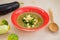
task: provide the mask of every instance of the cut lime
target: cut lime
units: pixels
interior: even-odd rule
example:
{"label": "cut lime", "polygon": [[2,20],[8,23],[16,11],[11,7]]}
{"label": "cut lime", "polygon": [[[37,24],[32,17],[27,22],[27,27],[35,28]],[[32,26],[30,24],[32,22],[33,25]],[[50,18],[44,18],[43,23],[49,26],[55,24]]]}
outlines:
{"label": "cut lime", "polygon": [[15,34],[11,34],[8,36],[8,40],[18,40],[18,36]]}

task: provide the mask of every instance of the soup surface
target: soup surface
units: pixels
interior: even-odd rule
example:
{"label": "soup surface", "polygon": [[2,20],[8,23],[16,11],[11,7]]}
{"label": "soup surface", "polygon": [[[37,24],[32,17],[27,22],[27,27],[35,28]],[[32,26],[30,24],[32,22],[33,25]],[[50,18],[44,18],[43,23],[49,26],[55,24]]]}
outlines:
{"label": "soup surface", "polygon": [[35,28],[40,27],[43,23],[43,18],[38,14],[34,12],[26,12],[24,13],[19,16],[18,16],[17,20],[16,20],[19,26],[26,28]]}

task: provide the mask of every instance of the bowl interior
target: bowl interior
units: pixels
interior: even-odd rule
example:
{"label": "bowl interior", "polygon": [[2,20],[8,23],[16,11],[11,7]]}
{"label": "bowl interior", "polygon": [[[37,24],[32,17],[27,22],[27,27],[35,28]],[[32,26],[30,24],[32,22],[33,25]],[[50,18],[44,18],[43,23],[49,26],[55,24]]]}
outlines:
{"label": "bowl interior", "polygon": [[[17,28],[21,30],[28,31],[34,31],[44,28],[42,27],[47,27],[45,26],[49,21],[49,17],[47,13],[47,12],[40,8],[34,7],[24,7],[20,8],[14,11],[11,17],[12,22],[15,26]],[[35,12],[41,16],[43,18],[44,22],[40,27],[36,28],[32,28],[30,29],[24,28],[18,25],[18,23],[16,21],[18,16],[24,13],[25,12]]]}

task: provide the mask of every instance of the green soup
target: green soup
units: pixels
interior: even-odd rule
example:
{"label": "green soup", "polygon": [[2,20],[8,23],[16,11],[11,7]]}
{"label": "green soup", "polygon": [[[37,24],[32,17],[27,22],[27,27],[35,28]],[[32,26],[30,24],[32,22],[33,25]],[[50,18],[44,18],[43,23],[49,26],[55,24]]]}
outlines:
{"label": "green soup", "polygon": [[19,26],[26,28],[35,28],[40,27],[43,23],[43,18],[38,14],[34,12],[26,12],[24,13],[19,16],[18,16],[17,20],[16,20]]}

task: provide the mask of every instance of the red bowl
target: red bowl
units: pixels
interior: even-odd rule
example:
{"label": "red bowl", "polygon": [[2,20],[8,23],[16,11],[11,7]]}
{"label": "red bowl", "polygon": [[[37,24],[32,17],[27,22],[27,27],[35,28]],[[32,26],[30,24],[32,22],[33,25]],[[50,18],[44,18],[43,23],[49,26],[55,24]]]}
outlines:
{"label": "red bowl", "polygon": [[[20,30],[27,31],[35,31],[43,28],[46,27],[46,26],[49,21],[49,17],[46,11],[42,9],[37,7],[27,6],[28,7],[23,7],[18,9],[14,11],[11,17],[12,22],[15,26],[17,28]],[[36,28],[29,28],[31,29],[24,28],[18,25],[18,22],[17,24],[16,20],[19,15],[24,13],[25,12],[36,12],[37,13],[43,18],[44,22],[40,27]]]}

